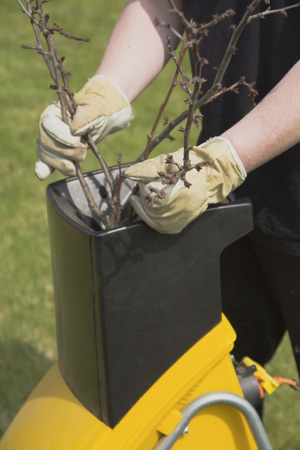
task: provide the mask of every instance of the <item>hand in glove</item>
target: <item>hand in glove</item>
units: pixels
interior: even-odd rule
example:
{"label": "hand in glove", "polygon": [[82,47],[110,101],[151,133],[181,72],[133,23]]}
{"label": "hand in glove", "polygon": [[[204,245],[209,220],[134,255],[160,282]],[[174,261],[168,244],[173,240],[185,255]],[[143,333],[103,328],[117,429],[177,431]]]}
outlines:
{"label": "hand in glove", "polygon": [[62,120],[60,102],[54,102],[47,107],[40,117],[40,131],[37,143],[37,161],[35,167],[35,172],[39,179],[44,180],[55,168],[69,177],[76,174],[75,167],[73,161],[82,161],[86,157],[87,145],[81,137],[89,131],[95,143],[99,142],[107,135],[116,132],[129,125],[133,116],[130,104],[124,93],[111,81],[104,77],[96,75],[88,81],[80,91],[73,96],[77,107],[76,113],[67,126]]}
{"label": "hand in glove", "polygon": [[[164,187],[158,172],[169,173],[179,169],[175,166],[165,162],[167,155],[162,155],[131,166],[125,170],[125,176],[139,183],[140,196],[131,196],[131,204],[139,216],[151,227],[160,233],[173,234],[179,233],[186,225],[206,210],[209,204],[217,204],[226,198],[230,192],[236,188],[245,180],[246,172],[237,154],[229,140],[223,138],[215,137],[190,151],[190,159],[192,164],[200,163],[205,160],[213,161],[211,165],[200,170],[194,169],[186,173],[186,179],[191,184],[190,188],[185,187],[183,181],[179,180],[175,185],[168,186],[165,191],[165,198],[160,199],[156,198],[153,202],[149,202],[149,196],[154,195],[150,188],[159,189]],[[175,163],[183,164],[183,148],[172,154]]]}

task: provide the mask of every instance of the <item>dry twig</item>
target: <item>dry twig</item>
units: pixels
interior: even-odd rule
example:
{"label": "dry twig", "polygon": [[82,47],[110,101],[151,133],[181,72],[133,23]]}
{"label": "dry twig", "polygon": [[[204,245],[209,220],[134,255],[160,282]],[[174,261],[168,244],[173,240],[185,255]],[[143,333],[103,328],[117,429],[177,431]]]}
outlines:
{"label": "dry twig", "polygon": [[[89,39],[79,38],[67,33],[54,22],[52,28],[49,24],[49,15],[44,13],[42,4],[47,2],[47,0],[35,0],[34,7],[31,0],[26,0],[26,8],[21,0],[17,0],[21,8],[21,11],[29,17],[33,29],[37,44],[36,46],[29,46],[23,45],[22,47],[26,49],[32,49],[43,56],[49,71],[51,77],[54,83],[51,88],[57,91],[61,107],[62,119],[66,124],[76,111],[76,105],[73,94],[69,87],[69,78],[71,73],[64,70],[63,62],[65,58],[59,56],[57,49],[55,45],[53,35],[57,32],[69,39],[79,40],[87,42]],[[98,160],[103,170],[112,194],[111,206],[106,213],[102,212],[97,205],[84,178],[78,162],[74,162],[77,175],[89,205],[92,211],[98,219],[104,228],[113,228],[116,224],[116,219],[119,215],[119,202],[115,200],[114,192],[117,190],[117,184],[112,175],[110,169],[93,141],[91,135],[88,133],[83,137]],[[43,36],[47,49],[44,49]]]}

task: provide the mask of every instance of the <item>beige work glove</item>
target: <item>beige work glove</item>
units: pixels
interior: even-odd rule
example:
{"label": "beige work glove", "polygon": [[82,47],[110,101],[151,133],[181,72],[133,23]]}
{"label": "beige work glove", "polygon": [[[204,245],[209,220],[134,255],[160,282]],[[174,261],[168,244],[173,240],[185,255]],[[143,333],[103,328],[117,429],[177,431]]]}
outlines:
{"label": "beige work glove", "polygon": [[[160,199],[156,198],[153,202],[149,202],[148,196],[152,197],[151,188],[160,189],[164,187],[158,172],[169,173],[178,169],[174,165],[165,162],[167,155],[162,155],[131,166],[125,170],[125,176],[139,183],[139,196],[132,195],[131,204],[138,215],[151,227],[160,233],[173,234],[179,233],[184,227],[206,210],[209,204],[217,204],[226,198],[230,192],[236,188],[245,180],[246,172],[237,154],[229,140],[224,138],[216,137],[197,147],[190,151],[190,160],[193,165],[209,159],[213,163],[199,170],[193,169],[187,173],[186,178],[191,185],[188,189],[181,180],[167,187],[165,198]],[[183,148],[172,154],[174,161],[182,165],[183,157]]]}
{"label": "beige work glove", "polygon": [[44,180],[55,168],[67,176],[77,175],[73,161],[81,161],[85,159],[87,151],[87,145],[81,137],[89,131],[94,142],[98,143],[107,135],[120,130],[129,125],[133,115],[131,106],[125,94],[110,80],[102,76],[96,75],[88,81],[74,97],[77,107],[76,113],[67,126],[62,120],[60,102],[54,102],[49,105],[42,114],[40,120],[40,131],[37,143],[37,161],[35,167],[35,172],[39,179]]}

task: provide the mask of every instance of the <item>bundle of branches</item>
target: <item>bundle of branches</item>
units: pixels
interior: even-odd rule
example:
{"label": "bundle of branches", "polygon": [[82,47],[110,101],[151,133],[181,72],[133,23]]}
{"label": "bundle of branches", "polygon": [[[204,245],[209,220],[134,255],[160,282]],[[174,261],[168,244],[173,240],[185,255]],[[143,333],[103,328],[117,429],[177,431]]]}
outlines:
{"label": "bundle of branches", "polygon": [[[157,19],[157,25],[166,27],[179,38],[180,43],[178,51],[171,47],[170,38],[166,44],[171,57],[175,64],[175,72],[168,91],[155,120],[151,131],[147,137],[147,146],[135,162],[141,161],[149,157],[150,152],[166,138],[173,139],[170,133],[184,121],[186,126],[180,126],[178,130],[184,132],[184,157],[181,165],[175,162],[169,154],[166,163],[176,165],[177,169],[171,177],[166,174],[160,174],[162,180],[165,185],[175,184],[181,178],[188,189],[189,185],[186,179],[186,173],[191,170],[199,170],[214,162],[206,161],[196,166],[191,164],[189,158],[191,129],[193,125],[198,126],[202,117],[200,111],[203,106],[228,92],[238,92],[238,88],[242,85],[247,87],[253,100],[257,94],[252,83],[242,77],[230,86],[224,86],[222,82],[226,71],[237,48],[237,43],[245,27],[252,21],[276,13],[286,14],[287,10],[300,6],[300,2],[281,9],[271,9],[269,0],[264,0],[267,8],[262,12],[255,14],[255,9],[262,0],[252,0],[238,24],[231,28],[231,37],[221,62],[215,73],[215,78],[204,94],[201,88],[206,81],[202,75],[203,67],[210,63],[199,54],[199,45],[203,39],[207,37],[209,29],[216,26],[222,21],[236,14],[231,8],[220,15],[214,15],[209,22],[199,24],[192,20],[188,21],[182,12],[176,6],[174,0],[169,0],[170,14],[176,14],[184,25],[185,33],[181,34],[170,25]],[[69,83],[70,72],[66,72],[63,65],[64,57],[60,57],[54,42],[54,34],[58,33],[69,39],[89,41],[69,34],[56,24],[50,25],[49,20],[49,15],[44,13],[42,5],[49,0],[17,0],[23,13],[30,19],[36,40],[36,45],[32,46],[22,45],[26,49],[32,49],[43,56],[53,82],[51,88],[57,91],[61,107],[63,121],[68,124],[68,117],[72,117],[77,112],[73,94],[70,90]],[[122,206],[120,200],[120,191],[123,178],[120,161],[118,161],[120,169],[118,175],[114,177],[110,169],[88,133],[82,138],[88,143],[89,147],[96,157],[105,175],[110,191],[108,209],[104,212],[100,210],[87,185],[78,162],[75,162],[76,172],[91,210],[104,229],[110,229],[122,224]],[[163,115],[166,107],[176,86],[180,86],[187,95],[182,112],[173,120]],[[187,51],[192,52],[195,63],[193,77],[186,76],[183,66],[184,57]],[[165,127],[160,134],[156,135],[156,130],[162,119]],[[164,196],[164,189],[155,194],[160,198]]]}

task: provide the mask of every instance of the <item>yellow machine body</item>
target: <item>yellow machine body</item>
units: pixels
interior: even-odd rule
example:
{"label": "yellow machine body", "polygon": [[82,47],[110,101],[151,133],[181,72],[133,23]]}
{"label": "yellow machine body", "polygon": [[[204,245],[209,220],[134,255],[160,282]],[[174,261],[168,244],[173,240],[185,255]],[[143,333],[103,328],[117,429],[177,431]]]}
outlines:
{"label": "yellow machine body", "polygon": [[[236,334],[224,316],[221,322],[217,325],[174,364],[140,399],[112,430],[89,412],[74,396],[61,376],[58,364],[54,364],[32,393],[15,418],[0,443],[0,450],[153,450],[163,436],[169,436],[182,418],[181,410],[194,399],[206,393],[217,391],[225,391],[243,396],[230,356]],[[190,422],[188,432],[179,438],[171,449],[177,450],[255,450],[257,446],[244,416],[234,407],[227,405],[213,405],[198,413]]]}

